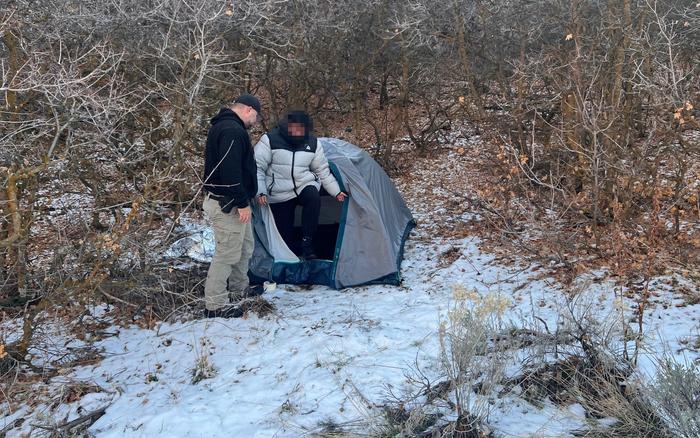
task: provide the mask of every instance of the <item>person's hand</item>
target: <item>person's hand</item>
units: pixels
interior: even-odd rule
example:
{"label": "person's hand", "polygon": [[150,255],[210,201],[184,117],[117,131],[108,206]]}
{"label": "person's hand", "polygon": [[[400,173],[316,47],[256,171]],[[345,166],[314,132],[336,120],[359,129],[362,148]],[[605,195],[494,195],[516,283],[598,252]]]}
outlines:
{"label": "person's hand", "polygon": [[244,223],[249,223],[251,220],[252,215],[252,211],[250,207],[249,206],[247,207],[238,209],[239,217],[240,222]]}
{"label": "person's hand", "polygon": [[258,197],[258,201],[259,205],[266,205],[268,201],[267,200],[267,196],[263,194],[260,194]]}
{"label": "person's hand", "polygon": [[342,192],[341,192],[337,195],[336,196],[336,200],[339,202],[344,202],[345,200],[348,196],[346,193]]}

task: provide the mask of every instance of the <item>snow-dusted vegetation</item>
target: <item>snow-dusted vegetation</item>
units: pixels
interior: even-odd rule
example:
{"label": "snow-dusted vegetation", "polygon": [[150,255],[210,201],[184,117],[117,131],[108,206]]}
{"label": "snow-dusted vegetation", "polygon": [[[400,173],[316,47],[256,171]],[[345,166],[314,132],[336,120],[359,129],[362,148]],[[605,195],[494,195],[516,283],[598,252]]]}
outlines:
{"label": "snow-dusted vegetation", "polygon": [[[401,1],[145,0],[16,0],[0,8],[0,436],[481,437],[700,437],[700,145],[699,4],[688,0],[586,2],[578,0]],[[390,176],[419,224],[407,239],[399,286],[368,285],[335,290],[322,286],[278,284],[260,297],[243,299],[243,318],[203,318],[203,288],[214,237],[201,210],[203,154],[209,120],[223,104],[244,91],[258,95],[267,118],[250,132],[254,143],[289,108],[305,108],[313,117],[317,134],[344,139],[367,150]]]}

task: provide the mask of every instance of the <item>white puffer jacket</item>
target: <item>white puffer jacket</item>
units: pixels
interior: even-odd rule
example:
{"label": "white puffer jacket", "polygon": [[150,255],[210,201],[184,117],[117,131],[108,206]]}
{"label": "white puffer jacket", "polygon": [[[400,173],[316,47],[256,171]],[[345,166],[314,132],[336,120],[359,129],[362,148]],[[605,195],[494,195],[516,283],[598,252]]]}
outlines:
{"label": "white puffer jacket", "polygon": [[309,141],[294,147],[282,141],[277,141],[278,144],[271,145],[270,136],[278,135],[276,129],[267,134],[263,135],[255,146],[254,150],[257,167],[258,183],[258,192],[268,196],[269,203],[277,203],[287,201],[297,196],[305,187],[312,185],[319,189],[321,185],[331,196],[337,196],[341,191],[338,183],[331,172],[321,144],[312,136]]}

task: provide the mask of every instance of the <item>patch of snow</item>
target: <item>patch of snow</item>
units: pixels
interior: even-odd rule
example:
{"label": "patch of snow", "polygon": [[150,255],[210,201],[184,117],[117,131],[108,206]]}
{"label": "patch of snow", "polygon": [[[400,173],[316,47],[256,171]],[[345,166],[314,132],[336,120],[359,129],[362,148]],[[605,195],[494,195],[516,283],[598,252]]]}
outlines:
{"label": "patch of snow", "polygon": [[177,258],[185,256],[199,262],[207,263],[210,262],[214,252],[214,237],[212,228],[207,227],[200,230],[189,230],[192,234],[177,240],[170,247],[164,254],[164,258]]}

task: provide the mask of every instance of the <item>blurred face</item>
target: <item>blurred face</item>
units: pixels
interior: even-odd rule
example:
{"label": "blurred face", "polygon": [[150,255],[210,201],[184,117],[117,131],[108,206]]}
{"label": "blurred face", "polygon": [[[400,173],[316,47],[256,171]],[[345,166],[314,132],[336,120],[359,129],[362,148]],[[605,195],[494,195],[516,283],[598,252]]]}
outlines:
{"label": "blurred face", "polygon": [[297,137],[303,137],[305,134],[305,127],[303,123],[296,122],[292,122],[288,124],[288,132],[290,136]]}

